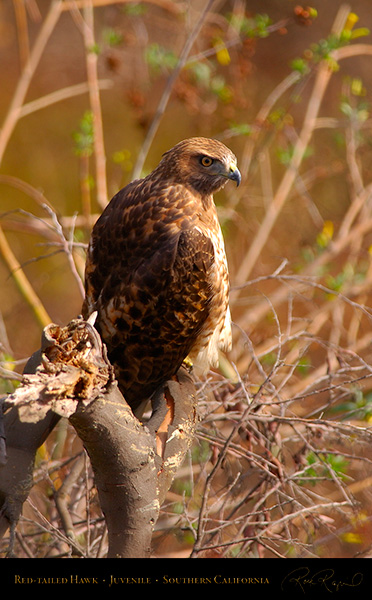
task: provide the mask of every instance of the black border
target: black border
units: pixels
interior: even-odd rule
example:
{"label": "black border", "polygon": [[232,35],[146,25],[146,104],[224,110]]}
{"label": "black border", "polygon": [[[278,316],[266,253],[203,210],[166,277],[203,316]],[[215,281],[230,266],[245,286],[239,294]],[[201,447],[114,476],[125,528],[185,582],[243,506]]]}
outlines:
{"label": "black border", "polygon": [[52,587],[64,588],[65,593],[76,593],[79,589],[94,588],[110,597],[120,594],[142,592],[154,588],[163,595],[169,591],[173,594],[180,588],[187,594],[195,588],[206,593],[212,587],[226,593],[226,588],[243,588],[244,592],[255,597],[263,592],[275,593],[275,597],[289,597],[292,593],[299,597],[332,594],[337,597],[364,593],[370,595],[372,587],[372,566],[371,559],[153,559],[1,559],[0,568],[3,589],[7,591],[11,588],[19,593],[31,591],[31,586],[39,596],[44,588],[49,595]]}

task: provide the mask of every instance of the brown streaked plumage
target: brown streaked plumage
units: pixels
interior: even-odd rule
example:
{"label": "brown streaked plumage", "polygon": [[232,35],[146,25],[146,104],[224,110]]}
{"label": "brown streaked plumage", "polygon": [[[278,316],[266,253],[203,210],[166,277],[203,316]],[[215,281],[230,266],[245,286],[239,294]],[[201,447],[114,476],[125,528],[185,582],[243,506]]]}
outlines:
{"label": "brown streaked plumage", "polygon": [[134,410],[152,395],[163,382],[173,376],[186,358],[203,371],[218,364],[218,350],[229,350],[231,343],[230,314],[228,304],[229,281],[223,240],[212,194],[222,188],[229,178],[240,184],[240,174],[236,166],[236,158],[228,148],[218,141],[204,138],[192,138],[183,141],[164,154],[158,166],[145,178],[131,183],[116,194],[94,226],[88,250],[86,268],[86,296],[83,307],[84,318],[97,311],[96,326],[106,345],[121,391]]}

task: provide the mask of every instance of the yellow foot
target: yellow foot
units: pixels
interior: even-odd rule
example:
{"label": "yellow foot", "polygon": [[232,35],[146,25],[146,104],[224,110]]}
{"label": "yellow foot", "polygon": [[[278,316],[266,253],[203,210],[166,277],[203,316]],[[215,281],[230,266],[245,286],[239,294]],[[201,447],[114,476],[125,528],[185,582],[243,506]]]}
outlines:
{"label": "yellow foot", "polygon": [[186,357],[183,362],[183,364],[190,372],[193,368],[193,364],[190,358],[188,357]]}

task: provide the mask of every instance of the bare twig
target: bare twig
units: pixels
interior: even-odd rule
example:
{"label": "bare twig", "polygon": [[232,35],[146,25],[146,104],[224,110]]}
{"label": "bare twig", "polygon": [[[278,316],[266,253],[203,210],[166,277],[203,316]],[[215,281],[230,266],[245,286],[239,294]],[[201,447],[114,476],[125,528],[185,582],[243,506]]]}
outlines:
{"label": "bare twig", "polygon": [[147,155],[167,106],[169,100],[175,83],[180,73],[186,62],[193,45],[202,27],[206,17],[213,4],[214,0],[208,0],[208,1],[189,35],[181,52],[176,66],[169,78],[158,106],[156,112],[141,148],[133,172],[133,179],[140,177]]}
{"label": "bare twig", "polygon": [[[235,276],[236,282],[240,284],[248,279],[253,268],[290,193],[291,189],[295,182],[299,169],[313,133],[321,104],[329,82],[332,76],[332,72],[326,60],[320,64],[304,118],[302,128],[294,148],[290,166],[286,171],[281,181],[256,235]],[[350,9],[343,5],[340,9],[335,21],[334,30],[337,23],[337,33],[341,31]],[[347,56],[340,50],[335,51],[335,57],[339,60]],[[288,78],[288,84],[292,85],[292,80]]]}
{"label": "bare twig", "polygon": [[19,291],[31,309],[37,321],[41,327],[44,327],[51,322],[50,318],[41,301],[37,295],[23,271],[18,261],[14,255],[6,238],[1,227],[0,228],[0,253],[2,258],[6,264],[13,279]]}
{"label": "bare twig", "polygon": [[66,239],[61,225],[58,220],[55,212],[50,209],[47,205],[43,206],[50,216],[55,229],[62,245],[62,248],[67,257],[70,268],[76,282],[77,283],[81,298],[84,299],[85,295],[85,291],[83,282],[81,276],[78,272],[73,255],[73,233],[74,227],[71,228],[71,233],[69,241]]}
{"label": "bare twig", "polygon": [[101,108],[97,67],[98,56],[95,50],[94,17],[93,4],[92,0],[85,3],[84,10],[84,16],[83,31],[86,53],[87,76],[89,89],[90,103],[93,116],[94,138],[94,151],[96,171],[97,199],[99,206],[103,209],[106,205],[108,201],[107,183],[106,176],[106,158]]}
{"label": "bare twig", "polygon": [[21,76],[19,80],[8,111],[0,131],[0,165],[2,161],[8,142],[19,119],[21,114],[22,106],[35,71],[42,56],[47,43],[57,23],[60,16],[63,3],[62,0],[52,0],[50,4],[50,8],[35,42]]}

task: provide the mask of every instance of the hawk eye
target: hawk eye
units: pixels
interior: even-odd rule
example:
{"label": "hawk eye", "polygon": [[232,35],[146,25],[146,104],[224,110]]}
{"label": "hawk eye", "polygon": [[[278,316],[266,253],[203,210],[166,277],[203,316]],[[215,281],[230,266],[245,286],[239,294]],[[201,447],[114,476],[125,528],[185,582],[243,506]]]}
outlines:
{"label": "hawk eye", "polygon": [[208,156],[203,156],[200,160],[201,164],[205,167],[207,167],[211,166],[214,161],[213,160],[213,159]]}

